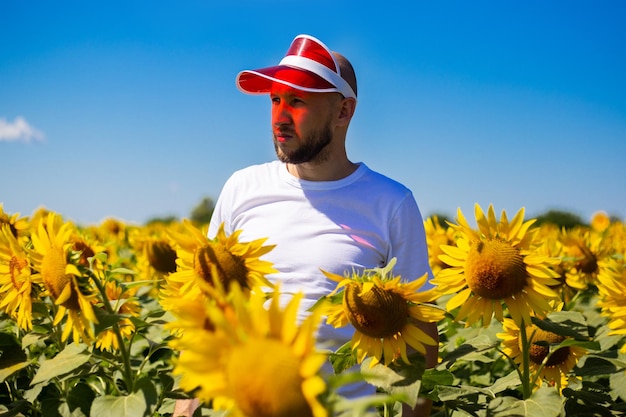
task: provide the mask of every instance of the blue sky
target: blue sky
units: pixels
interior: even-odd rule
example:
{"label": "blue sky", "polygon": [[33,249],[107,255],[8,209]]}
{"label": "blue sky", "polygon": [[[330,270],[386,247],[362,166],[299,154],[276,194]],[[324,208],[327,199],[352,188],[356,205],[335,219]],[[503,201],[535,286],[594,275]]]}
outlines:
{"label": "blue sky", "polygon": [[626,218],[626,49],[626,3],[619,1],[492,1],[388,2],[383,4],[343,1],[302,2],[273,0],[150,2],[29,2],[10,0],[0,3],[0,200],[7,212],[29,215],[41,205],[79,223],[93,224],[109,216],[140,224],[151,218],[172,215],[186,218],[204,196],[216,199],[225,180],[236,169],[274,159],[267,97],[240,94],[233,83],[238,71],[278,63],[296,34],[310,33],[351,59],[359,80],[359,104],[348,135],[349,156],[411,187],[424,216],[439,212],[453,217],[458,206],[471,219],[475,202],[512,215],[523,206],[529,218],[551,209],[571,211],[586,220],[596,211],[603,210],[622,219]]}

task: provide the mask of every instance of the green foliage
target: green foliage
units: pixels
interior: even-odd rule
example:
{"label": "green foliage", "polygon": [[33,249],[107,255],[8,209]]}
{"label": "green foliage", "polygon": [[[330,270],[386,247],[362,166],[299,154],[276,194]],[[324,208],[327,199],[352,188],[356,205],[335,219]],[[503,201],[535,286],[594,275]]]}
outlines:
{"label": "green foliage", "polygon": [[[191,221],[198,225],[207,224],[209,223],[214,210],[215,204],[213,199],[209,197],[205,197],[191,210],[189,218]],[[147,226],[158,224],[168,225],[176,222],[180,220],[177,216],[171,215],[166,216],[156,216],[147,220],[146,225]]]}
{"label": "green foliage", "polygon": [[585,226],[586,224],[579,215],[570,212],[559,210],[550,210],[536,217],[536,225],[547,224],[552,224],[565,229],[572,229],[578,226]]}
{"label": "green foliage", "polygon": [[[167,398],[176,396],[187,397],[177,389],[174,379],[170,375],[175,354],[168,345],[169,333],[163,326],[163,311],[156,312],[157,305],[147,291],[136,298],[143,307],[142,315],[133,318],[137,331],[129,338],[118,338],[123,342],[120,348],[109,351],[96,348],[94,344],[62,342],[60,336],[61,326],[53,326],[47,310],[56,308],[48,298],[37,301],[35,323],[32,331],[28,332],[17,328],[16,324],[4,314],[0,314],[0,405],[0,416],[78,417],[83,416],[99,417],[112,416],[152,416],[165,403]],[[107,330],[113,331],[119,336],[118,320],[128,316],[116,312],[108,305],[109,301],[104,292],[100,294],[101,304],[95,308],[99,322],[96,328],[96,334]],[[104,281],[113,280],[118,272],[129,273],[127,269],[108,265],[104,272]],[[99,285],[100,290],[104,291],[104,287]]]}
{"label": "green foliage", "polygon": [[487,415],[495,417],[532,417],[536,416],[549,417],[555,417],[560,416],[562,408],[560,395],[556,389],[544,385],[531,395],[531,397],[525,400],[521,400],[510,397],[498,397],[488,403],[487,410]]}
{"label": "green foliage", "polygon": [[447,227],[448,222],[453,222],[453,217],[443,213],[439,213],[435,212],[426,217],[427,218],[436,219],[438,223],[441,227]]}
{"label": "green foliage", "polygon": [[209,223],[214,210],[215,205],[213,199],[205,197],[192,210],[190,216],[191,221],[197,224],[207,224]]}
{"label": "green foliage", "polygon": [[40,360],[39,367],[30,383],[32,385],[46,382],[54,378],[58,377],[62,378],[66,374],[70,373],[89,361],[90,357],[86,352],[87,345],[73,343],[68,345],[56,355],[53,358]]}
{"label": "green foliage", "polygon": [[170,215],[168,216],[154,217],[149,219],[146,223],[146,227],[147,226],[158,224],[168,225],[176,222],[179,220],[177,216]]}
{"label": "green foliage", "polygon": [[361,372],[367,382],[378,387],[384,392],[389,394],[412,407],[415,407],[419,393],[425,368],[423,356],[419,355],[411,356],[409,364],[401,363],[395,364],[393,363],[389,366],[385,366],[379,363],[372,367],[370,358],[364,361],[361,368]]}

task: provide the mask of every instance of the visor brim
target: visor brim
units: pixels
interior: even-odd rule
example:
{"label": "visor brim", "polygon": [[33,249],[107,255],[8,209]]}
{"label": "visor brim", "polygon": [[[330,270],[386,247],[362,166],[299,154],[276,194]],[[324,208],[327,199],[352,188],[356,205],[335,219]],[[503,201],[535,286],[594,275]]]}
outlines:
{"label": "visor brim", "polygon": [[312,72],[305,70],[283,65],[270,67],[254,70],[246,70],[241,72],[237,75],[236,82],[237,86],[242,92],[250,94],[257,94],[270,93],[273,83],[279,83],[299,90],[313,92],[340,92],[334,85]]}

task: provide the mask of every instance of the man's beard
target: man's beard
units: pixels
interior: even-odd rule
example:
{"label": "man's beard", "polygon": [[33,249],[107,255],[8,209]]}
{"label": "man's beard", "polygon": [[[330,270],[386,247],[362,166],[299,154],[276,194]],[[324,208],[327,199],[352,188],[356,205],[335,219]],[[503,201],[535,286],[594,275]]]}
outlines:
{"label": "man's beard", "polygon": [[319,130],[312,132],[306,139],[301,142],[300,147],[290,153],[286,153],[280,148],[274,134],[274,145],[277,157],[281,161],[285,163],[298,164],[310,162],[323,162],[327,157],[327,152],[324,152],[326,148],[332,141],[332,132],[329,125],[329,123]]}

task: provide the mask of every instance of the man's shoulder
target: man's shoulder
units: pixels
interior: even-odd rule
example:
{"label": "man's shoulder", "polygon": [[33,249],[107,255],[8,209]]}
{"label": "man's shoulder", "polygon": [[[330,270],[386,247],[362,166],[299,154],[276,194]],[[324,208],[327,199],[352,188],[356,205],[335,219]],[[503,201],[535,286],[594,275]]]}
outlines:
{"label": "man's shoulder", "polygon": [[272,161],[263,163],[251,165],[248,166],[235,171],[231,176],[231,180],[233,179],[248,178],[256,178],[273,174],[277,172],[278,168],[281,163],[278,161]]}
{"label": "man's shoulder", "polygon": [[375,188],[379,192],[381,192],[398,195],[403,197],[411,193],[410,189],[402,183],[390,177],[368,167],[366,167],[367,170],[362,178],[368,182],[368,186]]}

